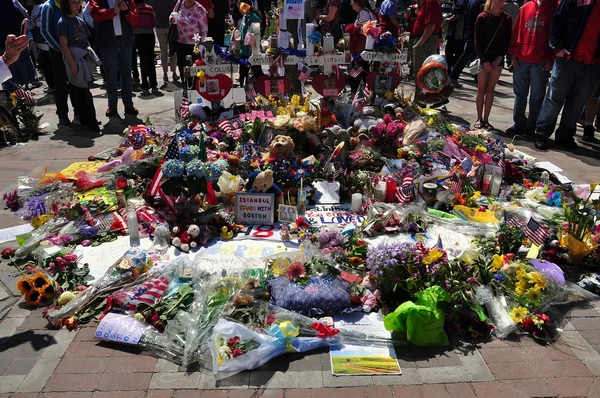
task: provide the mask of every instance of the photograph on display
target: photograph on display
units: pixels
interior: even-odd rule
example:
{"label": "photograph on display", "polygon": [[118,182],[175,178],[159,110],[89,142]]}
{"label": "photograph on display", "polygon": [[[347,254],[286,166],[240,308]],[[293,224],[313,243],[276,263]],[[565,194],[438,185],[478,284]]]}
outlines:
{"label": "photograph on display", "polygon": [[379,74],[376,78],[375,93],[378,94],[383,94],[388,91],[391,91],[392,87],[392,78],[388,76],[380,75]]}
{"label": "photograph on display", "polygon": [[219,83],[218,79],[207,79],[206,82],[206,88],[207,94],[214,94],[218,95],[219,93]]}

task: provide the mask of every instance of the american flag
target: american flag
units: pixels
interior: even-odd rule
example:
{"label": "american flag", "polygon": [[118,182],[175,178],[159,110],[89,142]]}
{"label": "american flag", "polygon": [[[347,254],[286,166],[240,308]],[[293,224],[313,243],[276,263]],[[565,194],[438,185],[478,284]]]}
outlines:
{"label": "american flag", "polygon": [[524,231],[526,236],[534,243],[538,245],[542,245],[546,239],[550,237],[550,232],[536,221],[532,217],[527,224]]}
{"label": "american flag", "polygon": [[181,99],[180,112],[180,118],[185,119],[189,117],[190,115],[190,101],[188,95],[187,88],[184,87],[183,90]]}
{"label": "american flag", "polygon": [[408,202],[412,200],[414,196],[414,176],[405,176],[402,182],[402,185],[398,188],[396,193],[396,197],[399,203],[404,203]]}
{"label": "american flag", "polygon": [[249,83],[245,88],[246,95],[249,101],[255,98],[256,96],[256,91],[253,83]]}
{"label": "american flag", "polygon": [[355,65],[350,71],[349,74],[352,78],[356,78],[364,72],[366,71],[359,65]]}
{"label": "american flag", "polygon": [[23,99],[26,105],[33,105],[35,104],[35,100],[32,94],[29,92],[19,87],[18,88],[14,90],[14,92],[18,99]]}
{"label": "american flag", "polygon": [[272,65],[277,67],[282,68],[284,67],[285,57],[284,59],[284,54],[278,54],[272,58]]}
{"label": "american flag", "polygon": [[458,175],[455,174],[450,177],[450,192],[451,192],[456,195],[462,192],[463,183],[461,179],[460,179]]}
{"label": "american flag", "polygon": [[228,119],[224,119],[217,123],[218,128],[228,134],[234,135],[238,135],[245,131],[245,125],[239,117],[235,115],[235,117]]}
{"label": "american flag", "polygon": [[310,69],[305,65],[304,64],[298,76],[298,78],[301,82],[305,83],[309,78],[311,73]]}
{"label": "american flag", "polygon": [[357,106],[366,98],[370,95],[370,93],[364,83],[361,83],[353,99],[352,104],[353,106]]}
{"label": "american flag", "polygon": [[335,74],[336,75],[336,79],[339,79],[341,74],[341,73],[340,69],[338,65],[332,65],[332,70]]}
{"label": "american flag", "polygon": [[[156,196],[159,192],[163,193],[161,189],[163,172],[162,171],[162,164],[161,164],[154,176],[149,189],[149,195]],[[177,137],[173,137],[173,138],[167,149],[166,153],[162,162],[163,163],[167,160],[171,159],[175,159],[179,157],[179,148],[178,146]]]}
{"label": "american flag", "polygon": [[141,284],[129,292],[119,292],[109,296],[107,301],[112,308],[117,307],[127,311],[135,311],[137,306],[140,304],[144,304],[150,306],[155,304],[164,296],[169,284],[169,280],[163,276],[158,276]]}
{"label": "american flag", "polygon": [[507,212],[504,212],[504,221],[506,225],[511,226],[518,228],[520,228],[524,226],[525,225],[525,221],[518,217],[511,214]]}

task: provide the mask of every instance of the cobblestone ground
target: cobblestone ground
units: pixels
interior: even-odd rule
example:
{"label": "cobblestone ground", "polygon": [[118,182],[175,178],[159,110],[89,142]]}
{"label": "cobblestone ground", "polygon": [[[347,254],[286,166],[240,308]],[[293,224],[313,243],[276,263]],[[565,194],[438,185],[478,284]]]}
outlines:
{"label": "cobblestone ground", "polygon": [[[290,355],[278,358],[261,368],[217,382],[210,372],[183,368],[171,363],[119,345],[99,343],[93,339],[94,325],[85,327],[76,332],[48,330],[40,310],[28,311],[17,300],[14,282],[9,276],[11,268],[4,261],[0,266],[0,317],[5,316],[0,323],[0,398],[37,397],[221,397],[225,398],[268,397],[306,398],[311,397],[464,397],[501,398],[522,397],[600,397],[600,300],[573,307],[558,307],[554,318],[559,320],[564,330],[558,343],[551,346],[541,346],[529,338],[510,340],[493,339],[479,344],[429,349],[404,347],[397,350],[403,374],[398,376],[335,377],[331,375],[328,352],[323,351],[310,355]],[[126,126],[150,117],[153,122],[166,128],[173,126],[173,85],[167,85],[163,97],[137,97],[136,102],[141,118],[110,122],[101,136],[78,127],[57,129],[52,97],[44,97],[40,90],[35,90],[42,103],[43,120],[49,123],[48,134],[23,146],[0,149],[0,194],[16,187],[16,177],[23,175],[41,175],[45,170],[58,171],[74,161],[82,161],[104,149],[117,145],[123,137],[120,133]],[[556,151],[538,154],[530,143],[514,142],[518,148],[541,160],[548,160],[563,168],[564,174],[577,182],[596,182],[600,173],[600,141],[596,141],[574,152]],[[512,125],[512,82],[505,72],[498,88],[496,104],[490,122],[501,131]],[[466,123],[475,121],[474,86],[467,81],[465,88],[457,91],[447,108]],[[101,89],[93,89],[96,109],[101,121],[105,122],[106,97]],[[5,211],[0,213],[0,229],[19,224],[19,220]]]}

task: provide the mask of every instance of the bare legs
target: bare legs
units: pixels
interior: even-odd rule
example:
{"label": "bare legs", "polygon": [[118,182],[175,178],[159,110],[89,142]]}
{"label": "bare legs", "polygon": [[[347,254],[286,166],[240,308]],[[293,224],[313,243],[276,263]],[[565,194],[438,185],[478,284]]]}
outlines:
{"label": "bare legs", "polygon": [[502,67],[495,67],[491,72],[484,70],[478,74],[478,85],[476,98],[477,120],[481,126],[488,123],[489,116],[493,105],[495,88],[502,71]]}

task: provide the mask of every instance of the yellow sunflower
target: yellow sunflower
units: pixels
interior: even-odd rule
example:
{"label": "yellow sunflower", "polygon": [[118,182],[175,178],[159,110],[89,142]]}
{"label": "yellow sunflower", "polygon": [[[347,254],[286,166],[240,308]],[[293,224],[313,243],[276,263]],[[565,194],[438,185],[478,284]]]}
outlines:
{"label": "yellow sunflower", "polygon": [[544,289],[547,285],[548,282],[546,278],[541,274],[537,272],[531,272],[529,276],[529,283],[533,284],[540,290]]}
{"label": "yellow sunflower", "polygon": [[515,285],[515,293],[520,296],[522,296],[526,293],[528,289],[528,285],[527,281],[523,280],[519,280]]}
{"label": "yellow sunflower", "polygon": [[513,321],[518,324],[519,323],[524,319],[528,317],[529,315],[528,311],[526,308],[522,307],[516,307],[511,310],[509,314]]}
{"label": "yellow sunflower", "polygon": [[42,293],[34,289],[29,293],[25,295],[25,301],[27,306],[38,306],[41,304],[43,297]]}
{"label": "yellow sunflower", "polygon": [[527,272],[523,266],[521,265],[519,265],[516,269],[515,273],[517,278],[519,279],[523,279],[527,274]]}
{"label": "yellow sunflower", "polygon": [[533,287],[526,291],[525,297],[529,300],[533,302],[537,302],[541,300],[542,296],[542,292],[536,287]]}
{"label": "yellow sunflower", "polygon": [[495,254],[493,257],[492,263],[491,264],[491,268],[492,272],[496,272],[500,270],[502,268],[504,261],[503,256],[501,255]]}
{"label": "yellow sunflower", "polygon": [[439,250],[435,249],[433,249],[423,258],[422,262],[427,265],[431,264],[435,262],[440,259],[443,255]]}
{"label": "yellow sunflower", "polygon": [[32,291],[33,287],[33,284],[31,280],[28,276],[24,276],[24,277],[20,279],[17,283],[17,287],[21,294],[26,294]]}

